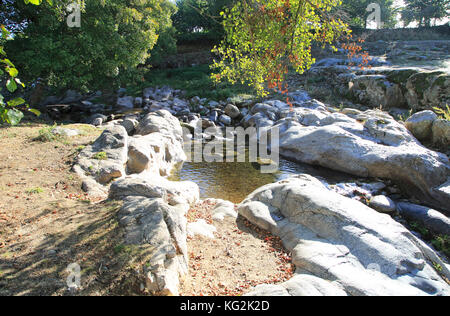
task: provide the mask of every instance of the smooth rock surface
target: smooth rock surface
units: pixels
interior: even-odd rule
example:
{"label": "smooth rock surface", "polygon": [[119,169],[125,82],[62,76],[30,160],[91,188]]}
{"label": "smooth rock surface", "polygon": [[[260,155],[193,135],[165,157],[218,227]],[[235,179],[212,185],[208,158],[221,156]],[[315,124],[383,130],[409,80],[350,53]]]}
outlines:
{"label": "smooth rock surface", "polygon": [[448,150],[450,146],[450,121],[442,119],[438,119],[436,120],[435,120],[432,127],[433,143],[436,145]]}
{"label": "smooth rock surface", "polygon": [[198,221],[191,223],[190,222],[187,226],[187,232],[188,236],[194,237],[196,235],[200,235],[208,238],[213,239],[215,238],[214,234],[217,230],[215,226],[209,224],[203,219],[199,219]]}
{"label": "smooth rock surface", "polygon": [[296,274],[295,276],[285,283],[278,285],[271,285],[265,284],[255,287],[251,292],[244,295],[245,296],[265,296],[269,297],[274,296],[347,296],[344,290],[335,282],[326,281],[309,274]]}
{"label": "smooth rock surface", "polygon": [[427,246],[400,224],[394,221],[390,216],[379,213],[361,203],[339,195],[326,189],[320,181],[308,175],[300,175],[295,178],[264,186],[251,194],[239,205],[238,212],[253,223],[281,237],[284,244],[293,254],[293,262],[300,271],[305,271],[321,279],[334,282],[349,295],[385,295],[389,296],[402,295],[450,295],[450,287],[433,268],[432,262],[442,265],[442,272],[448,279],[450,272],[444,262]]}
{"label": "smooth rock surface", "polygon": [[143,136],[138,135],[130,138],[130,143],[128,149],[128,160],[127,165],[129,173],[140,173],[146,171],[146,170],[162,176],[168,176],[173,169],[173,168],[187,159],[186,155],[183,150],[182,143],[177,139],[166,134],[156,133],[153,133]]}
{"label": "smooth rock surface", "polygon": [[[101,136],[91,145],[83,149],[78,156],[74,169],[80,177],[84,180],[87,178],[95,179],[101,185],[106,185],[112,180],[125,176],[125,170],[124,166],[127,160],[128,144],[128,135],[125,129],[121,126],[113,126],[105,129]],[[106,159],[102,160],[94,158],[100,153],[106,153]]]}
{"label": "smooth rock surface", "polygon": [[164,134],[174,137],[177,139],[182,140],[182,129],[178,119],[174,117],[171,113],[165,110],[159,110],[159,111],[146,115],[140,123],[136,129],[136,134],[145,136],[149,134],[158,132]]}
{"label": "smooth rock surface", "polygon": [[239,108],[234,105],[230,104],[228,104],[225,108],[225,112],[231,119],[235,119],[239,117],[241,114]]}
{"label": "smooth rock surface", "polygon": [[434,121],[439,117],[433,112],[428,110],[426,111],[422,111],[414,114],[407,120],[405,124],[408,130],[419,140],[425,140],[431,138],[432,134],[432,128]]}
{"label": "smooth rock surface", "polygon": [[[403,125],[394,120],[391,116],[383,112],[370,110],[353,117],[348,116],[341,113],[330,113],[322,103],[314,100],[303,103],[303,107],[298,107],[291,110],[279,110],[268,105],[256,105],[252,112],[259,110],[256,114],[247,119],[248,125],[257,127],[270,133],[274,128],[280,132],[279,147],[272,146],[272,150],[288,158],[305,163],[324,167],[362,177],[384,178],[396,181],[413,194],[439,208],[443,208],[450,204],[450,196],[435,189],[445,183],[450,175],[450,163],[447,156],[428,149],[422,146]],[[282,118],[274,123],[271,117]]]}
{"label": "smooth rock surface", "polygon": [[116,181],[111,185],[110,190],[109,197],[113,199],[122,199],[131,196],[141,196],[154,199],[159,197],[171,205],[184,204],[192,205],[199,200],[199,190],[198,185],[192,182],[173,182],[153,174],[142,174],[140,175],[133,175],[123,179]]}
{"label": "smooth rock surface", "polygon": [[188,268],[187,245],[186,240],[187,236],[185,212],[185,208],[170,206],[160,199],[150,199],[142,197],[128,197],[124,200],[124,204],[119,213],[119,223],[125,230],[125,243],[129,245],[136,245],[140,246],[149,258],[147,263],[143,269],[143,273],[147,289],[153,294],[170,296],[179,294],[178,289],[180,281],[184,278],[187,273]]}
{"label": "smooth rock surface", "polygon": [[207,199],[206,202],[208,202],[212,204],[215,204],[211,211],[213,215],[212,214],[212,219],[215,221],[219,221],[219,222],[223,221],[226,217],[236,218],[238,217],[238,213],[235,209],[235,204],[229,201],[227,201],[219,199]]}
{"label": "smooth rock surface", "polygon": [[369,205],[372,208],[382,213],[392,213],[396,211],[396,206],[395,202],[390,199],[390,198],[383,195],[379,195],[371,198]]}
{"label": "smooth rock surface", "polygon": [[130,108],[130,109],[134,108],[134,98],[130,96],[126,96],[117,99],[117,106],[126,108]]}
{"label": "smooth rock surface", "polygon": [[400,215],[408,220],[416,222],[422,225],[436,234],[441,235],[450,235],[450,219],[443,214],[437,211],[424,206],[417,205],[410,203],[406,203],[402,202],[397,204],[397,209]]}

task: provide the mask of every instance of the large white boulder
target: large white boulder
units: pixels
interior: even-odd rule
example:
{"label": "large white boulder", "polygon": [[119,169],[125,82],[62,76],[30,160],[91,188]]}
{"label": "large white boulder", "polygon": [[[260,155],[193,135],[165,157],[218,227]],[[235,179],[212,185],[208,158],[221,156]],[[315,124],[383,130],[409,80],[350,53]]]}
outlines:
{"label": "large white boulder", "polygon": [[450,120],[438,119],[434,121],[432,128],[433,142],[434,144],[443,148],[447,148],[447,151],[450,146]]}
{"label": "large white boulder", "polygon": [[129,174],[140,173],[145,171],[149,171],[162,176],[166,176],[169,175],[173,168],[183,162],[187,159],[186,155],[183,150],[182,143],[174,137],[166,134],[157,133],[153,133],[143,136],[138,135],[130,138],[130,142],[128,148],[128,160],[127,165]]}
{"label": "large white boulder", "polygon": [[431,138],[432,134],[432,129],[434,121],[438,118],[436,114],[432,111],[428,110],[426,111],[422,111],[414,114],[407,120],[405,124],[408,130],[419,140],[425,140]]}
{"label": "large white boulder", "polygon": [[182,141],[182,134],[183,136],[182,128],[178,119],[166,110],[159,110],[159,111],[151,113],[145,116],[136,129],[136,135],[146,135],[157,132],[163,134],[171,136]]}
{"label": "large white boulder", "polygon": [[186,209],[180,205],[176,206],[171,206],[160,199],[151,199],[133,196],[125,198],[123,206],[118,215],[120,224],[124,229],[125,232],[124,236],[125,244],[138,246],[145,254],[148,259],[142,270],[142,274],[147,290],[154,294],[170,296],[179,294],[179,284],[187,273],[188,268],[187,264],[188,260],[187,251],[187,234],[185,213]]}
{"label": "large white boulder", "polygon": [[[428,149],[421,145],[403,124],[396,121],[389,115],[383,112],[370,110],[365,112],[346,115],[342,113],[331,113],[323,103],[313,100],[304,103],[304,107],[282,110],[267,105],[255,107],[252,112],[257,113],[246,120],[249,124],[265,130],[269,133],[276,128],[280,133],[279,145],[271,148],[273,152],[277,152],[286,157],[304,163],[321,166],[358,176],[390,179],[400,183],[413,194],[438,208],[446,208],[450,203],[450,195],[441,190],[436,189],[446,182],[450,174],[450,163],[447,156]],[[272,122],[272,117],[281,117],[276,123]]]}
{"label": "large white boulder", "polygon": [[137,175],[132,175],[116,181],[111,185],[110,190],[109,197],[113,199],[122,199],[131,196],[139,196],[146,197],[151,199],[160,198],[162,199],[171,205],[184,204],[195,204],[199,199],[199,188],[197,184],[188,181],[180,182],[176,182],[170,181],[164,178],[151,173],[144,173]]}
{"label": "large white boulder", "polygon": [[238,207],[238,212],[250,221],[280,237],[287,248],[292,251],[293,261],[299,274],[307,273],[326,281],[330,281],[350,295],[450,295],[450,287],[433,268],[433,264],[442,266],[441,273],[449,278],[450,271],[443,261],[427,246],[400,224],[387,215],[379,213],[363,204],[330,191],[318,180],[307,175],[300,176],[268,185],[258,189],[246,198]]}
{"label": "large white boulder", "polygon": [[128,135],[124,127],[120,126],[112,126],[107,128],[95,142],[82,150],[79,155],[76,163],[73,169],[81,178],[84,182],[84,188],[88,189],[88,193],[92,193],[92,195],[101,195],[104,191],[103,186],[108,184],[112,180],[123,177],[126,175],[124,166],[127,160],[128,146]]}

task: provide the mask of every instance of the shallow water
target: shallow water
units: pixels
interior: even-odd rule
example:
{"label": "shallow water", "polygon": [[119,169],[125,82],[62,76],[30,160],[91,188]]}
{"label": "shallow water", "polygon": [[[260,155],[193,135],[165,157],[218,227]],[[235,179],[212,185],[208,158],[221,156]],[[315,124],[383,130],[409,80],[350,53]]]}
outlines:
{"label": "shallow water", "polygon": [[316,167],[304,164],[299,164],[288,160],[280,159],[279,171],[273,174],[264,174],[259,171],[257,164],[248,162],[244,163],[209,163],[205,162],[199,163],[195,163],[187,162],[169,178],[170,180],[177,181],[192,181],[198,184],[200,188],[200,194],[202,199],[213,198],[228,200],[234,203],[240,203],[248,195],[258,188],[267,184],[276,182],[297,174],[306,173],[332,184],[355,180],[351,176],[320,167]]}

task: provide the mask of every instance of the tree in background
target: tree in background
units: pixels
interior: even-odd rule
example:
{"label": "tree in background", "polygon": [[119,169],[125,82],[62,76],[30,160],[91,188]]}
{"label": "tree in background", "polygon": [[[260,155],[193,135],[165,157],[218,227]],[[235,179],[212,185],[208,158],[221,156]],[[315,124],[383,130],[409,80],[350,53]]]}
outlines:
{"label": "tree in background", "polygon": [[376,3],[380,5],[381,9],[381,18],[384,23],[384,27],[394,27],[396,23],[396,11],[393,6],[394,2],[393,0],[342,0],[342,5],[337,8],[341,14],[341,18],[352,27],[365,28],[367,27],[366,22],[370,12],[365,11],[371,3]]}
{"label": "tree in background", "polygon": [[202,34],[211,39],[220,41],[224,35],[224,31],[221,20],[220,12],[227,8],[232,7],[238,0],[179,0],[176,2],[178,11],[173,17],[174,25],[179,34],[179,38],[189,38],[189,35],[196,34]]}
{"label": "tree in background", "polygon": [[145,63],[158,39],[158,33],[171,25],[171,16],[175,11],[175,5],[169,0],[100,0],[78,1],[82,8],[81,27],[69,27],[66,22],[67,13],[66,8],[74,0],[60,0],[53,4],[43,3],[38,7],[30,8],[20,1],[12,2],[12,12],[16,13],[7,17],[8,24],[27,25],[22,31],[15,34],[15,39],[7,45],[8,50],[14,54],[15,61],[23,70],[28,80],[34,80],[39,77],[45,80],[49,86],[64,89],[70,88],[84,91],[111,87],[137,78],[137,65]]}
{"label": "tree in background", "polygon": [[290,67],[294,68],[299,74],[310,68],[315,61],[311,54],[312,44],[331,44],[335,40],[344,35],[350,36],[350,31],[345,23],[331,14],[336,7],[341,4],[340,0],[245,0],[239,2],[231,9],[224,12],[224,26],[226,33],[226,37],[222,44],[214,50],[220,57],[212,66],[219,71],[211,76],[217,81],[226,80],[233,84],[237,82],[251,86],[262,96],[267,95],[267,89],[276,89],[286,94],[285,77]]}
{"label": "tree in background", "polygon": [[430,27],[432,24],[432,20],[439,20],[448,17],[450,14],[450,0],[404,0],[406,5],[402,11],[402,18],[406,27],[413,22],[417,22],[420,27]]}

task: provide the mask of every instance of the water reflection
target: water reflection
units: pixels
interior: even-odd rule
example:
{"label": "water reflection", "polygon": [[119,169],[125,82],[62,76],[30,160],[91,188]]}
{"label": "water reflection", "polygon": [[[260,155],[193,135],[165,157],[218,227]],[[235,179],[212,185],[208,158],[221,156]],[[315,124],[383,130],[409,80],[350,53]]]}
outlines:
{"label": "water reflection", "polygon": [[261,186],[281,180],[296,174],[306,173],[326,181],[331,184],[354,180],[351,176],[337,172],[324,168],[301,164],[286,160],[280,159],[279,172],[272,174],[264,174],[260,172],[257,164],[248,162],[242,163],[235,162],[233,163],[195,163],[187,162],[169,178],[174,181],[193,181],[199,185],[202,199],[209,198],[217,198],[229,200],[235,203],[239,203],[249,194]]}

